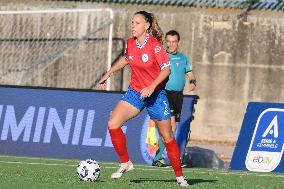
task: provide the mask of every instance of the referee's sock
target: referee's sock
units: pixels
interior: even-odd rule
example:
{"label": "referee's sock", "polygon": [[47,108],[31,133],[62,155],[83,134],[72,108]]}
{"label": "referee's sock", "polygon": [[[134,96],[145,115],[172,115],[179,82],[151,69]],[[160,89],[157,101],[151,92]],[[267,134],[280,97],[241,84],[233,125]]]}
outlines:
{"label": "referee's sock", "polygon": [[161,138],[159,138],[158,143],[159,149],[157,151],[153,161],[157,161],[163,158],[162,157],[162,156],[165,149],[165,146]]}
{"label": "referee's sock", "polygon": [[[158,144],[159,148],[156,153],[154,158],[153,161],[157,161],[162,159],[162,156],[165,149],[165,146],[161,138],[161,136],[158,141]],[[173,131],[173,135],[175,138],[176,131]]]}

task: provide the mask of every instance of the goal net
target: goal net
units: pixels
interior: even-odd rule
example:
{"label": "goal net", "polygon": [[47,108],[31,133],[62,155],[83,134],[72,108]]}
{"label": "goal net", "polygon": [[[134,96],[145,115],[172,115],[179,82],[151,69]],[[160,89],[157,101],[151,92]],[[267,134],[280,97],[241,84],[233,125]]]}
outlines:
{"label": "goal net", "polygon": [[[67,88],[90,88],[111,65],[112,37],[112,28],[113,14],[111,9],[68,9],[58,10],[53,10],[8,11],[0,11],[0,57],[1,61],[0,66],[0,84],[32,86],[58,87]],[[109,82],[107,87],[109,88]]]}

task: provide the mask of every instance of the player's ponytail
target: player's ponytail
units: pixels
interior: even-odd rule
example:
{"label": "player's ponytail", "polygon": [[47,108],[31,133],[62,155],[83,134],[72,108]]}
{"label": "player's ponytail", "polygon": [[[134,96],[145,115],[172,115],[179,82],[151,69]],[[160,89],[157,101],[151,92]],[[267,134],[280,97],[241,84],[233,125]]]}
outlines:
{"label": "player's ponytail", "polygon": [[139,11],[135,13],[135,15],[138,14],[143,15],[145,19],[150,25],[147,31],[149,32],[147,33],[150,33],[158,40],[163,44],[163,35],[164,35],[159,25],[158,24],[157,18],[155,17],[153,13],[149,13],[145,11]]}
{"label": "player's ponytail", "polygon": [[161,28],[160,27],[158,23],[157,19],[153,13],[151,13],[152,19],[152,23],[151,30],[152,30],[151,32],[153,36],[157,39],[163,44],[163,35],[164,35]]}

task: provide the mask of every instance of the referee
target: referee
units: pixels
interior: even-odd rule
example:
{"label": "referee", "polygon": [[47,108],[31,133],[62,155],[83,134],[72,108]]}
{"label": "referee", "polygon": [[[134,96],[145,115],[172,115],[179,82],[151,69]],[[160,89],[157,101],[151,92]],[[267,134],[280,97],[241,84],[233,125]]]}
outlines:
{"label": "referee", "polygon": [[[178,51],[178,48],[180,40],[180,36],[178,32],[174,30],[171,30],[166,33],[165,37],[167,46],[167,52],[169,56],[170,60],[170,64],[171,74],[169,75],[169,79],[165,87],[171,111],[171,122],[172,130],[175,137],[176,126],[176,122],[180,122],[181,111],[183,102],[183,91],[185,86],[186,76],[189,80],[189,91],[194,91],[196,87],[196,80],[194,75],[192,71],[192,67],[187,56],[182,53]],[[165,147],[163,142],[160,137],[158,144],[159,148],[157,151],[152,164],[154,166],[161,167],[165,167],[167,166],[164,161],[162,155],[164,151]]]}

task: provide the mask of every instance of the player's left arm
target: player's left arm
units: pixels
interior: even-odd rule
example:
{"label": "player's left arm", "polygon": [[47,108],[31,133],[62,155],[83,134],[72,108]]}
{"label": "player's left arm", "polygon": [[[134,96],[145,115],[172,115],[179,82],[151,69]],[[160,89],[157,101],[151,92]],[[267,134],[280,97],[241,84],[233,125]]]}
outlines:
{"label": "player's left arm", "polygon": [[154,91],[157,86],[167,78],[170,74],[170,60],[165,50],[159,42],[153,44],[153,50],[154,56],[161,70],[159,74],[156,79],[152,82],[152,84],[145,88],[140,91],[141,95],[141,99],[142,98],[150,97],[151,95]]}
{"label": "player's left arm", "polygon": [[163,81],[169,76],[171,71],[170,72],[170,67],[168,66],[163,68],[158,76],[151,85],[152,86],[155,88]]}
{"label": "player's left arm", "polygon": [[194,91],[196,88],[196,79],[192,70],[192,66],[190,64],[188,59],[186,57],[186,75],[189,81],[189,91]]}
{"label": "player's left arm", "polygon": [[154,91],[157,86],[169,76],[170,72],[170,67],[168,66],[166,67],[164,67],[161,71],[158,76],[152,83],[152,84],[145,88],[144,88],[140,91],[141,95],[142,100],[143,99],[147,97],[150,97],[151,95]]}
{"label": "player's left arm", "polygon": [[186,73],[186,75],[189,81],[189,91],[194,91],[196,88],[196,79],[193,73],[193,71],[190,71]]}

